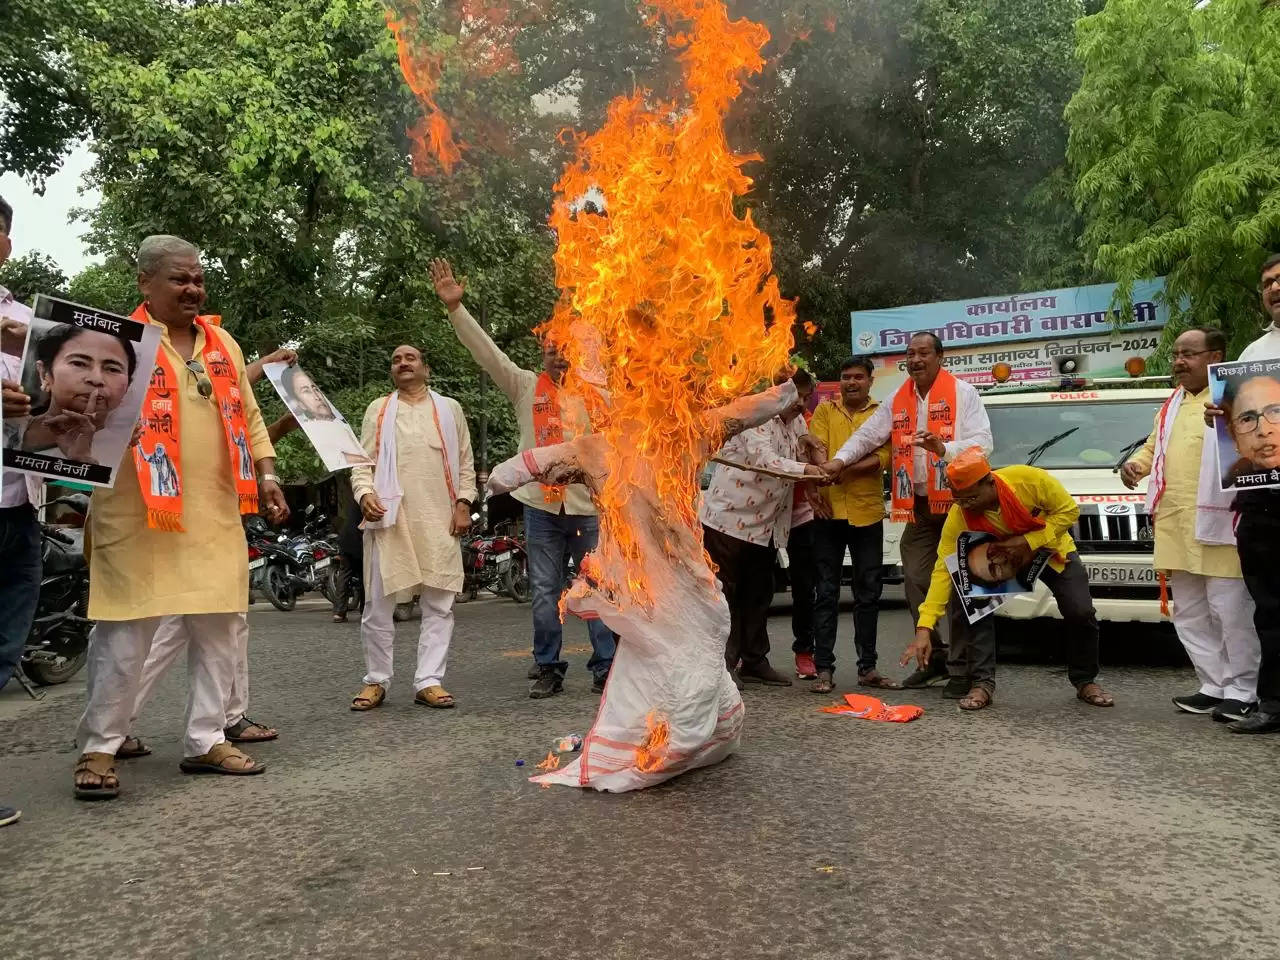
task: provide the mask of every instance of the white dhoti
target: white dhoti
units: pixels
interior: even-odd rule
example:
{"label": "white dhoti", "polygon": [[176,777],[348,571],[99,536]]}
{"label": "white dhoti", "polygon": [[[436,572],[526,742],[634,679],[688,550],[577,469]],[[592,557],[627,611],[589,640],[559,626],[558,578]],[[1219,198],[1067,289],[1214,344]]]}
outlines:
{"label": "white dhoti", "polygon": [[115,754],[128,734],[138,696],[146,658],[163,619],[175,620],[174,629],[184,634],[187,649],[189,678],[183,751],[186,757],[201,756],[226,739],[223,734],[228,693],[235,676],[237,639],[242,613],[218,613],[145,618],[125,621],[99,621],[91,632],[87,657],[88,701],[76,732],[81,751]]}
{"label": "white dhoti", "polygon": [[[188,647],[188,633],[182,624],[183,616],[175,615],[161,618],[144,665],[137,696],[130,722],[130,731],[153,693],[156,684],[175,660]],[[248,705],[248,642],[249,632],[247,614],[238,614],[235,659],[235,667],[225,709],[225,727],[231,727],[245,717]]]}
{"label": "white dhoti", "polygon": [[1260,643],[1253,623],[1254,603],[1242,579],[1229,577],[1212,577],[1174,570],[1170,581],[1173,597],[1173,622],[1179,638],[1191,660],[1201,684],[1199,692],[1212,697],[1250,703],[1256,700],[1258,672],[1261,654]]}
{"label": "white dhoti", "polygon": [[[396,602],[394,594],[384,595],[375,542],[368,537],[365,548],[371,551],[371,582],[367,591],[361,632],[366,668],[364,682],[388,687],[393,673],[394,622],[393,613]],[[420,588],[421,623],[413,688],[415,693],[427,687],[441,684],[446,668],[446,662],[454,626],[454,592],[424,585]]]}

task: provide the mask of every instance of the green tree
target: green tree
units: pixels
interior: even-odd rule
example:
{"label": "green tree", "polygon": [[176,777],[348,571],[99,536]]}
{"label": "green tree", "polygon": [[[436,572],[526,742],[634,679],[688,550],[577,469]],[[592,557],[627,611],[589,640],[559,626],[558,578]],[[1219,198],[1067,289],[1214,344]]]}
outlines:
{"label": "green tree", "polygon": [[11,259],[0,266],[0,286],[7,287],[17,300],[27,302],[37,293],[63,297],[68,278],[52,258],[35,250],[19,257]]}
{"label": "green tree", "polygon": [[72,301],[126,316],[137,306],[140,296],[136,283],[136,271],[133,264],[119,257],[113,257],[102,263],[87,266],[72,278],[67,286],[67,296]]}
{"label": "green tree", "polygon": [[1177,0],[1110,0],[1102,11],[1078,24],[1078,55],[1084,66],[1083,80],[1066,113],[1071,127],[1069,156],[1077,176],[1075,195],[1085,221],[1084,244],[1097,269],[1120,283],[1119,297],[1138,279],[1163,274],[1168,276],[1167,293],[1176,321],[1167,334],[1172,337],[1183,323],[1212,324],[1227,329],[1237,350],[1258,334],[1261,317],[1256,290],[1259,265],[1265,254],[1280,246],[1280,17],[1280,6],[1255,0],[1221,0],[1195,5]]}

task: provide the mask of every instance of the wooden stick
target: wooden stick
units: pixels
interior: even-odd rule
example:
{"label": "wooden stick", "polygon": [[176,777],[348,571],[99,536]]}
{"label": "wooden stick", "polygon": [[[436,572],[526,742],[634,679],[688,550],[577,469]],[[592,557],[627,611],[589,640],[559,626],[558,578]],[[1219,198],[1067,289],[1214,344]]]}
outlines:
{"label": "wooden stick", "polygon": [[765,476],[786,480],[792,482],[799,482],[817,478],[803,477],[797,477],[793,475],[761,466],[754,466],[736,462],[717,456],[711,458],[712,462],[746,471],[752,471]]}

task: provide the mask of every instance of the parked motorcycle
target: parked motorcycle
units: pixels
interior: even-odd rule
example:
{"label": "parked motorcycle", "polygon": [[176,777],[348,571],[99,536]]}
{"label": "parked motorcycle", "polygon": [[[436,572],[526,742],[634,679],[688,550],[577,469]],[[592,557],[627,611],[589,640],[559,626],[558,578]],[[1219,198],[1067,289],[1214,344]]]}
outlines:
{"label": "parked motorcycle", "polygon": [[[51,685],[65,682],[77,673],[85,662],[89,633],[94,623],[87,618],[89,583],[89,572],[83,549],[83,529],[53,525],[40,521],[43,569],[39,598],[33,622],[21,658],[22,671],[37,685]],[[56,505],[68,506],[84,517],[88,510],[88,496],[76,494],[54,500],[44,506],[45,511]]]}
{"label": "parked motorcycle", "polygon": [[292,535],[278,534],[249,542],[251,587],[257,585],[277,609],[287,612],[294,609],[298,598],[308,592],[318,590],[332,603],[343,577],[334,562],[338,551],[328,527],[327,517],[310,506],[306,509],[303,530]]}
{"label": "parked motorcycle", "polygon": [[[488,534],[480,532],[474,524],[471,533],[463,538],[462,547],[464,574],[463,597],[473,601],[483,588],[499,595],[509,595],[518,603],[528,602],[531,596],[527,553],[523,542],[514,532],[514,522],[500,523]],[[473,524],[480,519],[480,514],[472,514]]]}

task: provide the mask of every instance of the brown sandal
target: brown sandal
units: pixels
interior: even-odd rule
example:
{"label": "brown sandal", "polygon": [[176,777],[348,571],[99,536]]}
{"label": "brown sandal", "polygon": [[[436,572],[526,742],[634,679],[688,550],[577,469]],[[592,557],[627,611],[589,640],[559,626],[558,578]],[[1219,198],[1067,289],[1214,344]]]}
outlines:
{"label": "brown sandal", "polygon": [[834,689],[834,681],[832,671],[822,670],[817,675],[809,687],[810,692],[821,694],[831,693]]}
{"label": "brown sandal", "polygon": [[1096,707],[1112,707],[1115,703],[1114,698],[1108,694],[1095,682],[1089,682],[1082,685],[1077,692],[1077,699]]}
{"label": "brown sandal", "polygon": [[270,741],[278,738],[279,734],[277,730],[256,722],[245,716],[231,726],[224,728],[224,735],[227,741],[233,743]]}
{"label": "brown sandal", "polygon": [[873,669],[865,673],[859,674],[858,681],[859,686],[874,688],[894,690],[898,690],[902,689],[902,684],[898,682],[885,677]]}
{"label": "brown sandal", "polygon": [[386,689],[379,684],[365,684],[357,695],[352,699],[351,710],[356,711],[367,711],[379,706],[383,703],[386,697]]}
{"label": "brown sandal", "polygon": [[992,695],[985,687],[973,687],[965,697],[959,700],[958,705],[961,710],[976,711],[987,708],[992,702]]}
{"label": "brown sandal", "polygon": [[77,779],[73,781],[75,798],[87,800],[112,799],[119,795],[119,781],[116,775],[114,763],[115,759],[114,755],[100,752],[89,752],[81,755],[78,759],[74,769],[74,776],[78,778],[82,774],[87,773],[97,778],[97,784],[82,783]]}
{"label": "brown sandal", "polygon": [[152,751],[145,743],[135,736],[127,736],[114,756],[118,759],[131,759],[150,755]]}
{"label": "brown sandal", "polygon": [[456,699],[440,685],[434,685],[423,688],[415,696],[415,703],[435,708],[447,709],[456,707]]}
{"label": "brown sandal", "polygon": [[[200,773],[213,773],[240,776],[260,774],[266,770],[266,764],[252,759],[237,748],[224,741],[217,744],[205,754],[197,757],[185,758],[179,764],[183,773],[193,774]],[[238,761],[243,761],[244,765],[234,765]]]}

